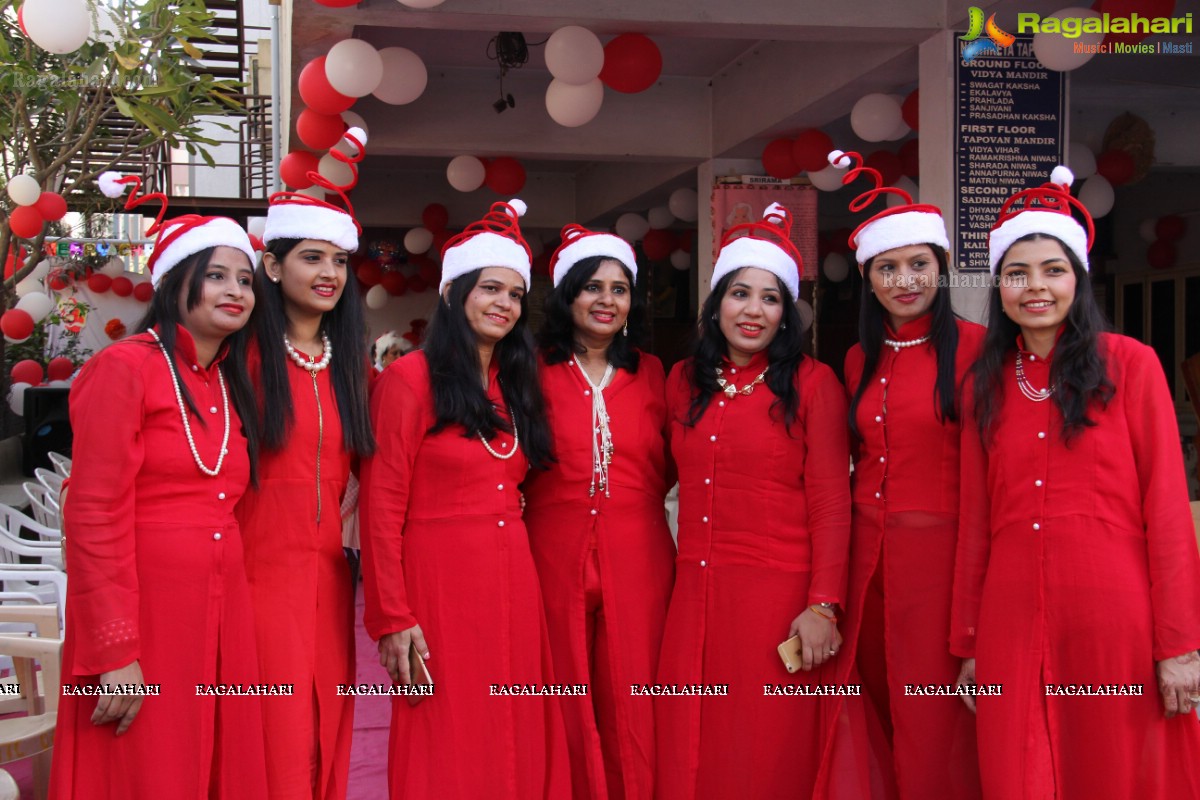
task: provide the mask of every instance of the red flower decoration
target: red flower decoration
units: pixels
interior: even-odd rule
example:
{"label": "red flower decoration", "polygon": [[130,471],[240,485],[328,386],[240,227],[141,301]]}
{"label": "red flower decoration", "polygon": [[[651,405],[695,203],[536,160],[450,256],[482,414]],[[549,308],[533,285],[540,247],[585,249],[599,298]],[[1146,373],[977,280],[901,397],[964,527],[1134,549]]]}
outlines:
{"label": "red flower decoration", "polygon": [[104,330],[107,335],[114,341],[121,339],[126,335],[127,329],[123,322],[119,319],[115,318],[106,323]]}

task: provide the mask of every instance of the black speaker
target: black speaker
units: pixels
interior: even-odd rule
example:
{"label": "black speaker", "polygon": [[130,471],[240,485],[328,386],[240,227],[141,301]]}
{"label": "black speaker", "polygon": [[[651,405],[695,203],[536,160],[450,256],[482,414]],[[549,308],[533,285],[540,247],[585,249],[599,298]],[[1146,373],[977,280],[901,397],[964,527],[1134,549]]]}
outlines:
{"label": "black speaker", "polygon": [[69,416],[69,388],[51,387],[31,387],[26,390],[24,397],[24,415],[25,425],[23,470],[27,476],[32,476],[37,467],[54,469],[48,457],[48,452],[55,452],[70,457],[73,437]]}

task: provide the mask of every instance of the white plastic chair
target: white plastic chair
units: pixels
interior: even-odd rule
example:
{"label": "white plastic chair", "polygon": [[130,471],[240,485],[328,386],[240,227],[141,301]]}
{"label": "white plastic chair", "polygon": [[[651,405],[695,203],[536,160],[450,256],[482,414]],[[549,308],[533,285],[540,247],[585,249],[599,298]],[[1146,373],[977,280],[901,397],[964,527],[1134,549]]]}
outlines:
{"label": "white plastic chair", "polygon": [[[34,796],[40,800],[47,797],[51,754],[61,689],[61,657],[62,639],[48,635],[48,629],[57,615],[57,610],[51,607],[0,606],[0,622],[17,622],[33,624],[38,627],[39,635],[35,637],[19,634],[0,635],[0,655],[12,657],[20,694],[26,716],[12,717],[0,720],[0,763],[7,763],[29,757],[33,758]],[[36,660],[40,670],[33,667]]]}
{"label": "white plastic chair", "polygon": [[[42,525],[10,507],[0,505],[0,565],[7,566],[22,565],[22,557],[29,559],[36,559],[35,565],[48,565],[62,570],[64,566],[62,557],[61,532]],[[36,539],[25,539],[20,537],[19,532],[23,528],[33,532],[40,538]]]}
{"label": "white plastic chair", "polygon": [[[62,534],[61,529],[45,525],[12,507],[0,504],[0,530],[6,531],[13,537],[28,543],[48,543],[57,547],[61,546]],[[37,539],[22,539],[19,534],[22,528],[36,535]]]}
{"label": "white plastic chair", "polygon": [[46,453],[56,472],[65,478],[70,476],[72,462],[71,458],[56,452],[53,451]]}
{"label": "white plastic chair", "polygon": [[57,501],[63,487],[64,477],[56,472],[39,467],[34,470],[34,474],[38,481],[46,487]]}
{"label": "white plastic chair", "polygon": [[49,528],[61,529],[61,511],[58,501],[43,484],[27,480],[22,487],[31,504],[32,514],[36,521]]}
{"label": "white plastic chair", "polygon": [[65,630],[65,609],[67,586],[67,575],[53,566],[42,564],[0,564],[0,581],[3,585],[3,591],[0,591],[0,604],[9,603],[31,602],[41,605],[56,605],[60,610],[59,633]]}

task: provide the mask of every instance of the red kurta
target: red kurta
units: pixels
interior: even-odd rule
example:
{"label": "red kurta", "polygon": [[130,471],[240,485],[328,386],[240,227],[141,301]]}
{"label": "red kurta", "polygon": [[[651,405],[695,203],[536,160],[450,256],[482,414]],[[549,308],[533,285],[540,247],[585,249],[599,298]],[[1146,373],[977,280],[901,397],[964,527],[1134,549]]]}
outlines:
{"label": "red kurta", "polygon": [[590,696],[563,699],[575,798],[651,798],[653,793],[654,755],[654,719],[651,699],[631,696],[630,685],[653,682],[673,578],[675,549],[666,521],[664,503],[667,486],[665,378],[659,359],[643,353],[636,375],[619,369],[603,392],[615,450],[610,468],[608,497],[601,489],[591,496],[593,453],[591,388],[573,361],[542,367],[541,380],[557,461],[548,470],[532,472],[524,487],[527,501],[525,517],[544,597],[557,679],[569,683],[589,683]]}
{"label": "red kurta", "polygon": [[[393,698],[389,767],[390,797],[476,800],[481,797],[524,799],[570,797],[569,768],[558,697],[495,695],[514,684],[538,686],[552,682],[553,670],[540,591],[520,508],[519,484],[528,470],[523,452],[503,461],[490,454],[477,436],[467,437],[458,425],[430,435],[435,418],[427,360],[422,352],[394,361],[378,380],[370,400],[378,447],[376,456],[364,462],[360,514],[367,630],[374,639],[420,624],[431,656],[428,665],[436,694],[411,707],[403,697]],[[489,443],[497,453],[511,452],[513,437],[499,432]],[[504,405],[493,364],[488,395],[499,406]]]}
{"label": "red kurta", "polygon": [[[296,420],[282,450],[261,453],[257,489],[250,487],[236,511],[244,533],[246,568],[252,591],[260,664],[265,681],[295,683],[296,695],[263,705],[269,795],[273,800],[345,798],[353,721],[352,697],[338,695],[338,686],[354,683],[353,591],[342,543],[340,504],[350,474],[350,454],[343,448],[342,429],[329,368],[317,373],[316,377],[289,361],[287,371]],[[258,376],[258,350],[251,358],[251,375]]]}
{"label": "red kurta", "polygon": [[[974,716],[958,696],[923,692],[930,687],[953,687],[962,663],[949,650],[950,611],[960,503],[960,440],[965,430],[959,422],[939,420],[934,397],[938,358],[931,342],[905,348],[884,346],[855,412],[860,439],[855,443],[850,588],[845,629],[847,656],[856,659],[864,687],[892,732],[893,761],[901,798],[966,799],[980,796]],[[979,355],[985,328],[959,320],[956,359],[956,386]],[[848,397],[853,398],[863,378],[864,352],[858,344],[847,353],[845,367]],[[897,341],[917,340],[930,333],[932,315],[927,314],[886,335]]]}
{"label": "red kurta", "polygon": [[[977,477],[973,492],[991,502],[964,505],[956,574],[951,646],[958,655],[977,658],[977,682],[1002,685],[1002,696],[978,698],[978,735],[982,778],[987,798],[1200,798],[1200,775],[1194,767],[1200,752],[1200,722],[1193,713],[1165,719],[1154,662],[1200,648],[1200,562],[1187,500],[1186,482],[1174,408],[1159,361],[1151,349],[1127,337],[1105,333],[1099,341],[1116,394],[1105,409],[1094,403],[1088,415],[1097,423],[1066,444],[1061,437],[1061,416],[1054,401],[1032,402],[1017,389],[1014,352],[1006,359],[996,426],[984,449],[977,438],[963,450],[964,474]],[[1142,696],[1058,696],[1058,686],[1076,692],[1079,685],[1142,687]],[[1034,388],[1049,386],[1050,362],[1023,351],[1025,374]]]}
{"label": "red kurta", "polygon": [[[90,721],[97,697],[63,696],[58,715],[50,797],[60,800],[262,799],[266,793],[260,707],[276,698],[200,694],[197,685],[260,683],[240,531],[233,510],[250,477],[242,426],[231,401],[228,453],[218,477],[201,474],[189,449],[166,360],[149,334],[139,334],[104,349],[86,364],[71,390],[70,411],[75,438],[72,480],[64,516],[70,575],[63,663],[64,684],[96,685],[99,674],[139,661],[146,684],[160,684],[161,695],[146,697],[132,727],[118,738],[113,724],[96,727]],[[175,357],[177,369],[204,420],[190,419],[195,445],[207,467],[215,466],[225,426],[217,372],[221,356],[207,369],[198,364],[191,336],[180,326]]]}
{"label": "red kurta", "polygon": [[[786,432],[779,412],[770,411],[777,397],[761,383],[749,396],[716,394],[695,428],[684,425],[692,395],[685,362],[676,366],[667,383],[670,449],[679,470],[679,551],[659,670],[660,684],[728,685],[728,696],[662,697],[657,703],[658,799],[810,797],[821,764],[828,703],[819,697],[765,696],[765,684],[832,684],[838,657],[812,672],[789,675],[775,650],[788,636],[791,622],[811,604],[844,600],[850,527],[849,460],[845,394],[830,368],[807,357],[796,372],[801,401],[796,422]],[[767,366],[764,352],[743,368],[725,363],[726,377],[742,388]]]}

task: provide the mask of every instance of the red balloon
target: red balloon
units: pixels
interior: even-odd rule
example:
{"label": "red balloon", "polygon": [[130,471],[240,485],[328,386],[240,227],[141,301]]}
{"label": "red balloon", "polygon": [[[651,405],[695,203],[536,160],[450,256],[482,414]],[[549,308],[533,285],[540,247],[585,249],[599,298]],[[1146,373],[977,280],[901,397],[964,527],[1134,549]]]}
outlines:
{"label": "red balloon", "polygon": [[67,288],[68,284],[68,280],[64,272],[60,269],[53,272],[47,277],[47,284],[52,290],[61,291]]}
{"label": "red balloon", "polygon": [[361,284],[366,287],[372,287],[379,284],[383,276],[383,272],[380,266],[374,261],[364,261],[356,270],[356,276]]}
{"label": "red balloon", "polygon": [[426,281],[422,278],[420,274],[416,274],[407,278],[407,289],[415,293],[420,293],[424,291],[428,288]]}
{"label": "red balloon", "polygon": [[68,208],[65,199],[59,194],[53,192],[43,191],[33,206],[46,221],[60,221],[67,212]]}
{"label": "red balloon", "polygon": [[852,228],[838,228],[830,232],[831,247],[832,251],[847,255],[852,252],[849,242],[849,238],[852,232]]}
{"label": "red balloon", "polygon": [[17,13],[19,27],[23,35],[27,38],[30,38],[25,26],[23,19],[23,3],[22,6],[18,8]]}
{"label": "red balloon", "polygon": [[10,212],[9,219],[11,232],[19,238],[30,239],[35,238],[42,230],[45,221],[35,206],[18,206]]}
{"label": "red balloon", "polygon": [[908,127],[915,131],[919,129],[919,90],[913,90],[904,100],[901,105],[902,119]]}
{"label": "red balloon", "polygon": [[1171,242],[1177,241],[1185,235],[1186,231],[1186,222],[1182,216],[1173,214],[1163,216],[1157,220],[1155,228],[1156,237],[1161,240]]}
{"label": "red balloon", "polygon": [[495,193],[506,196],[511,196],[519,193],[526,183],[526,173],[524,167],[515,159],[508,157],[499,157],[492,160],[486,167],[485,185]]}
{"label": "red balloon", "polygon": [[125,297],[129,297],[133,292],[133,283],[128,277],[120,276],[112,280],[111,289],[116,296]]}
{"label": "red balloon", "polygon": [[766,171],[770,176],[780,179],[790,179],[799,173],[800,169],[794,159],[791,139],[780,138],[769,143],[764,149],[762,155],[762,162]]}
{"label": "red balloon", "polygon": [[598,78],[607,86],[622,93],[638,93],[651,87],[658,79],[662,70],[662,55],[657,45],[651,39],[641,34],[631,33],[617,36],[604,46],[604,63]]}
{"label": "red balloon", "polygon": [[329,149],[338,143],[347,127],[342,118],[336,114],[322,114],[309,109],[304,109],[298,116],[296,124],[297,135],[303,144],[316,150]]}
{"label": "red balloon", "polygon": [[649,261],[660,261],[668,258],[677,245],[677,238],[672,232],[664,229],[651,229],[644,236],[642,242],[643,253]]}
{"label": "red balloon", "polygon": [[71,377],[75,370],[75,366],[71,359],[60,356],[51,359],[47,366],[47,377],[49,381],[61,380],[65,380]]}
{"label": "red balloon", "polygon": [[319,160],[315,154],[305,151],[297,150],[288,154],[281,160],[279,170],[282,181],[290,187],[297,190],[309,188],[313,185],[312,180],[306,176],[310,172],[317,172]]}
{"label": "red balloon", "polygon": [[1152,268],[1157,269],[1168,269],[1175,265],[1177,254],[1175,245],[1171,242],[1160,240],[1150,245],[1147,251],[1147,261]]}
{"label": "red balloon", "polygon": [[919,139],[910,139],[902,144],[899,153],[901,164],[902,173],[915,181],[919,179]]}
{"label": "red balloon", "polygon": [[1116,148],[1111,148],[1098,156],[1096,160],[1096,166],[1097,173],[1103,176],[1114,186],[1126,185],[1133,177],[1135,170],[1135,164],[1132,156],[1126,151]]}
{"label": "red balloon", "polygon": [[317,3],[324,6],[332,8],[345,8],[357,5],[360,0],[316,0]]}
{"label": "red balloon", "polygon": [[686,253],[692,254],[696,232],[695,230],[685,230],[679,232],[677,238],[677,249],[681,250]]}
{"label": "red balloon", "polygon": [[336,91],[330,84],[326,76],[325,69],[326,56],[320,56],[307,64],[301,71],[298,82],[299,93],[306,106],[317,113],[331,115],[337,115],[353,106],[355,98],[346,96]]}
{"label": "red balloon", "polygon": [[456,233],[444,229],[439,231],[434,231],[433,243],[429,252],[434,252],[440,255],[445,245]]}
{"label": "red balloon", "polygon": [[153,285],[148,281],[143,281],[134,285],[133,290],[133,295],[136,300],[140,302],[150,302],[153,296]]}
{"label": "red balloon", "polygon": [[792,148],[794,162],[803,171],[818,171],[828,166],[827,156],[833,149],[833,143],[831,137],[819,129],[807,129],[799,133]]}
{"label": "red balloon", "polygon": [[[1098,13],[1107,14],[1111,17],[1129,17],[1136,12],[1142,18],[1173,17],[1176,4],[1175,0],[1096,0],[1095,9]],[[1132,32],[1128,33],[1108,33],[1103,40],[1106,44],[1118,42],[1132,44],[1140,42],[1148,36],[1150,32]]]}
{"label": "red balloon", "polygon": [[443,204],[437,203],[431,203],[424,208],[421,217],[423,227],[434,233],[445,230],[448,224],[449,218],[449,211]]}
{"label": "red balloon", "polygon": [[418,274],[425,283],[430,286],[436,286],[439,282],[441,271],[437,264],[431,260],[426,264],[422,264],[419,268]]}
{"label": "red balloon", "polygon": [[551,260],[550,262],[551,253],[547,251],[532,260],[531,271],[533,275],[551,275]]}
{"label": "red balloon", "polygon": [[[35,323],[29,313],[21,309],[14,308],[4,312],[0,319],[0,331],[8,338],[19,341],[26,339],[33,333]],[[23,381],[37,385],[41,380],[41,367],[34,361],[23,361],[14,366],[13,373],[15,377],[17,369],[21,364],[33,364],[37,366],[39,376],[34,380]],[[20,382],[18,378],[14,377],[14,382]]]}
{"label": "red balloon", "polygon": [[112,287],[113,279],[102,273],[95,273],[87,279],[88,286],[91,291],[97,293],[102,293],[107,291]]}
{"label": "red balloon", "polygon": [[10,248],[10,249],[5,261],[4,274],[5,279],[11,278],[15,272],[23,265],[27,255],[25,248],[20,248],[18,253],[17,248]]}
{"label": "red balloon", "polygon": [[885,150],[877,150],[868,155],[865,160],[865,166],[878,170],[882,177],[885,186],[893,186],[903,173],[902,163],[898,154]]}
{"label": "red balloon", "polygon": [[384,272],[380,283],[390,295],[397,296],[403,295],[407,291],[408,285],[408,280],[401,272],[394,270]]}
{"label": "red balloon", "polygon": [[[31,359],[26,359],[15,363],[10,372],[12,383],[27,383],[38,387],[42,382],[44,377],[43,366],[38,362]],[[28,332],[22,337],[14,336],[5,329],[5,335],[13,339],[26,338],[32,331],[32,320]],[[13,309],[5,313],[3,319],[8,319],[9,315],[20,310]],[[30,316],[21,311],[26,317]]]}

